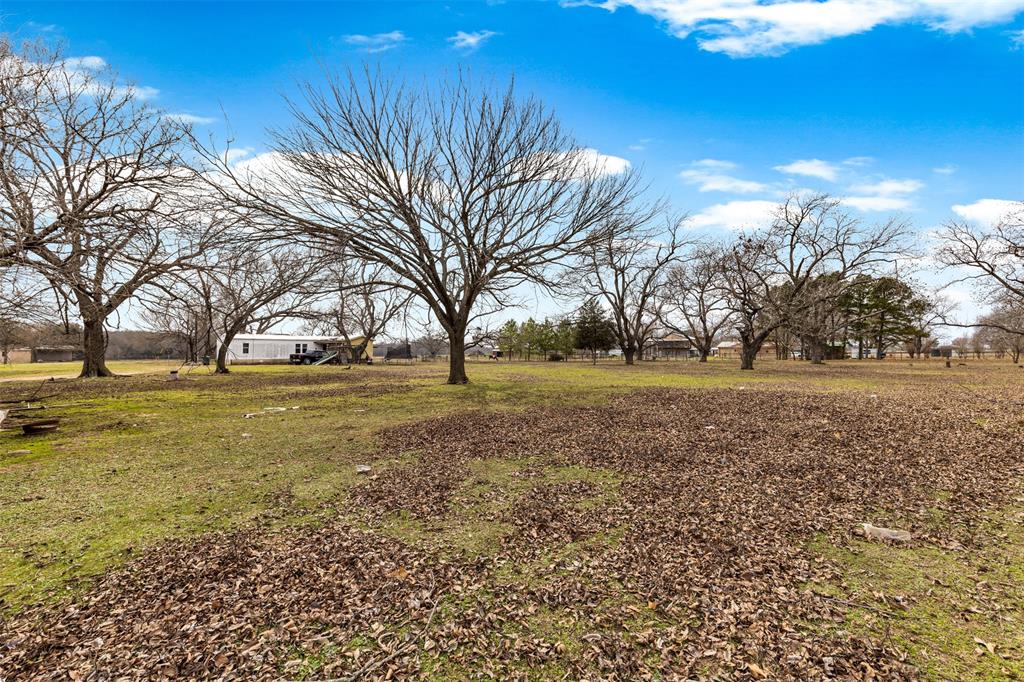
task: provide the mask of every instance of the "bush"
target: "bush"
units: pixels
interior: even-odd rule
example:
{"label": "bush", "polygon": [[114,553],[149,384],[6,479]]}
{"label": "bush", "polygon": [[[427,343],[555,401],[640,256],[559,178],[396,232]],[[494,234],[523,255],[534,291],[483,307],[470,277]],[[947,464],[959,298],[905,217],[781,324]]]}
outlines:
{"label": "bush", "polygon": [[562,361],[565,359],[563,355],[559,353],[552,353],[548,356],[548,360],[553,362]]}

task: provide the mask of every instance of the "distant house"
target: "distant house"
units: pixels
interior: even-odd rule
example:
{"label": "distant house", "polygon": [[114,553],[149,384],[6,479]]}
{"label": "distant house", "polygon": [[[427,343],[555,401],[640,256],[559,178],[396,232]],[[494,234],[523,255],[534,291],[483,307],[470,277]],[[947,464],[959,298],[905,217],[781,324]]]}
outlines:
{"label": "distant house", "polygon": [[32,348],[16,348],[9,351],[8,356],[8,362],[12,364],[20,364],[50,362],[68,362],[81,359],[81,351],[73,346],[39,346]]}
{"label": "distant house", "polygon": [[[718,357],[724,359],[740,359],[741,355],[742,345],[740,341],[722,341],[714,350],[714,354]],[[776,347],[774,343],[768,342],[763,344],[756,357],[759,360],[776,358]]]}
{"label": "distant house", "polygon": [[[270,364],[287,363],[291,354],[316,350],[335,351],[339,353],[341,361],[353,362],[358,360],[352,357],[353,351],[341,336],[328,336],[269,334],[239,334],[229,343],[227,356],[229,364]],[[364,361],[368,358],[372,358],[373,346],[371,339],[358,361]],[[352,337],[352,343],[357,345],[362,342],[362,337]]]}
{"label": "distant house", "polygon": [[651,360],[669,359],[673,360],[688,359],[697,355],[689,340],[677,333],[670,333],[662,337],[651,341],[644,349],[644,359]]}

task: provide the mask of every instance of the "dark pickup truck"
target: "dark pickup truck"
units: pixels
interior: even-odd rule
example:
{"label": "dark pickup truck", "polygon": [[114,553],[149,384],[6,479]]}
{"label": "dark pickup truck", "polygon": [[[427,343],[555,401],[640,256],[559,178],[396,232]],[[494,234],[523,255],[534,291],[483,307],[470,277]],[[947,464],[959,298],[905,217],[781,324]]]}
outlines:
{"label": "dark pickup truck", "polygon": [[[330,355],[338,355],[333,351],[327,351],[319,349],[315,349],[300,353],[294,353],[289,356],[289,360],[291,364],[296,364],[309,365],[319,361]],[[337,357],[329,361],[333,363],[338,362]]]}

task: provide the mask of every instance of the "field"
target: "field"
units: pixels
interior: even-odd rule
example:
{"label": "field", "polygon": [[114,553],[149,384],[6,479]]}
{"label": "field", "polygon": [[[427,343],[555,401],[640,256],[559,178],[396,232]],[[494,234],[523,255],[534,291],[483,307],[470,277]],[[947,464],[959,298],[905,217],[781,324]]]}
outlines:
{"label": "field", "polygon": [[[41,395],[63,421],[57,433],[31,437],[9,428],[0,433],[0,679],[213,678],[257,679],[494,678],[503,679],[848,678],[1018,679],[1024,672],[1024,372],[1008,363],[969,362],[949,368],[936,362],[761,362],[755,372],[740,372],[732,362],[615,364],[469,363],[470,386],[444,386],[444,366],[248,367],[220,377],[199,368],[181,381],[168,381],[166,364],[113,365],[115,370],[149,372],[107,380],[41,380],[67,367],[1,372],[0,401]],[[910,543],[882,542],[863,536],[860,523],[911,531]]]}

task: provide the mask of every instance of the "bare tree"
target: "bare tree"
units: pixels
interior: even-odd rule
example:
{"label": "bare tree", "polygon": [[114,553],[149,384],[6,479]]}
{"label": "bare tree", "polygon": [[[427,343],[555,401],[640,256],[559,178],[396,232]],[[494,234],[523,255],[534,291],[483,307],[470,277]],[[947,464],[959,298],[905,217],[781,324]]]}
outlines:
{"label": "bare tree", "polygon": [[979,227],[965,221],[951,221],[945,224],[939,235],[941,243],[937,254],[939,261],[948,267],[963,268],[969,273],[958,281],[968,280],[977,282],[990,303],[1009,295],[1019,301],[1024,301],[1024,202],[1018,202],[1013,209],[990,229]]}
{"label": "bare tree", "polygon": [[583,296],[600,298],[610,310],[617,341],[622,351],[627,365],[632,365],[659,326],[660,294],[670,267],[680,261],[686,242],[680,237],[682,218],[664,216],[659,208],[649,209],[632,207],[610,219],[601,237],[588,246],[581,256],[580,268],[569,276],[578,282],[575,287]]}
{"label": "bare tree", "polygon": [[259,211],[283,227],[384,268],[386,284],[408,291],[430,309],[449,337],[450,354],[449,383],[466,383],[465,348],[467,330],[478,317],[508,306],[516,286],[529,282],[549,287],[554,266],[592,240],[607,217],[616,214],[636,191],[635,174],[608,166],[606,158],[578,145],[537,100],[516,98],[512,86],[502,92],[475,89],[463,77],[419,92],[367,70],[365,79],[327,75],[325,88],[304,84],[304,103],[291,103],[295,124],[274,134],[273,152],[241,168],[228,165],[226,154],[206,153],[223,178],[219,184],[236,203]]}
{"label": "bare tree", "polygon": [[343,253],[339,260],[328,269],[334,297],[332,305],[327,309],[317,314],[314,326],[324,332],[341,336],[348,347],[352,362],[361,363],[367,347],[372,340],[383,335],[390,324],[407,310],[411,295],[407,290],[384,283],[387,279],[385,268],[379,264],[366,262],[353,258],[346,258]]}
{"label": "bare tree", "polygon": [[238,334],[248,330],[254,333],[265,333],[286,318],[312,318],[315,303],[323,297],[325,287],[330,283],[324,260],[308,249],[276,243],[265,243],[261,246],[251,243],[241,243],[220,250],[199,270],[194,273],[194,280],[206,279],[211,296],[214,329],[219,341],[216,359],[216,373],[229,373],[227,358],[230,343]]}
{"label": "bare tree", "polygon": [[660,321],[664,327],[683,336],[697,352],[700,362],[707,362],[716,341],[732,321],[733,313],[729,303],[723,271],[724,252],[717,245],[699,244],[681,263],[670,270],[666,279]]}
{"label": "bare tree", "polygon": [[909,314],[910,328],[906,344],[906,349],[912,358],[925,358],[936,342],[934,336],[937,327],[944,325],[953,307],[952,303],[938,294],[924,292],[915,297],[909,306]]}
{"label": "bare tree", "polygon": [[142,308],[141,319],[148,328],[179,341],[185,351],[185,361],[196,362],[202,356],[213,356],[216,352],[216,337],[214,325],[213,291],[215,280],[198,267],[155,290],[149,295],[141,297]]}
{"label": "bare tree", "polygon": [[449,342],[446,332],[442,329],[438,329],[425,325],[423,333],[415,339],[415,343],[426,352],[431,360],[436,359],[438,355],[442,353],[445,348],[449,347]]}
{"label": "bare tree", "polygon": [[198,219],[195,176],[181,154],[187,130],[141,103],[133,86],[120,83],[112,73],[91,71],[59,58],[58,54],[38,51],[6,57],[0,66],[0,100],[5,102],[0,141],[0,215],[4,228],[0,241],[0,257],[35,270],[72,302],[82,323],[84,360],[81,376],[110,376],[105,360],[107,320],[142,289],[179,270],[207,248],[221,230],[206,219]]}
{"label": "bare tree", "polygon": [[979,328],[975,333],[984,343],[988,344],[997,355],[1008,354],[1013,364],[1018,364],[1024,349],[1024,305],[1007,301],[995,307],[990,313],[981,317],[978,321]]}
{"label": "bare tree", "polygon": [[32,329],[35,325],[48,324],[61,318],[61,299],[50,283],[28,268],[13,265],[6,267],[0,266],[0,354],[3,364],[9,363],[9,351],[16,344],[24,343],[34,336]]}
{"label": "bare tree", "polygon": [[777,328],[786,325],[809,343],[812,361],[821,363],[830,322],[828,310],[844,293],[856,275],[875,272],[889,264],[906,249],[902,242],[908,230],[904,223],[891,219],[879,225],[867,227],[843,211],[839,200],[820,195],[792,196],[779,207],[769,228],[764,231],[741,237],[722,264],[741,343],[741,369],[753,369],[753,363],[764,342]]}

